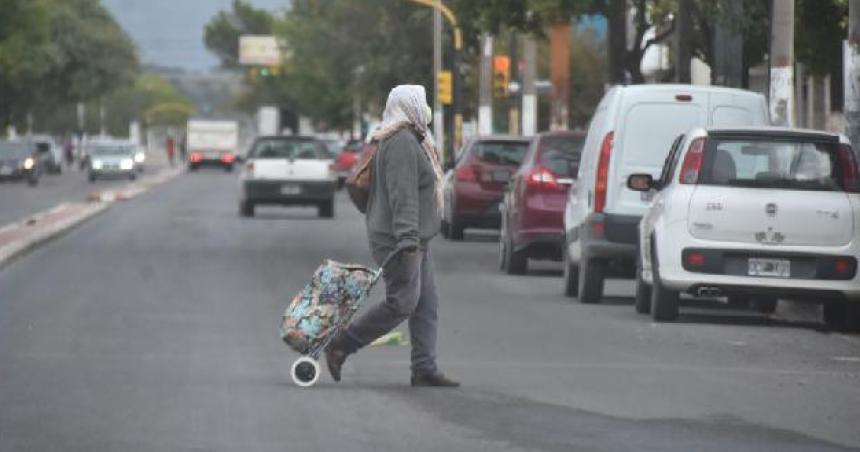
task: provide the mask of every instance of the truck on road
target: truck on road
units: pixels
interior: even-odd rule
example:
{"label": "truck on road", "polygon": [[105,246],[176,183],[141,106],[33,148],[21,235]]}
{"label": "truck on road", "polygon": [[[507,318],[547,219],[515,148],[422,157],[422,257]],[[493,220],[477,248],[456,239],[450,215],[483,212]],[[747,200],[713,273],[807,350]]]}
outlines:
{"label": "truck on road", "polygon": [[237,121],[229,120],[190,119],[187,126],[187,137],[188,161],[189,169],[195,170],[204,165],[220,165],[227,171],[232,171],[238,153],[239,139],[239,125]]}

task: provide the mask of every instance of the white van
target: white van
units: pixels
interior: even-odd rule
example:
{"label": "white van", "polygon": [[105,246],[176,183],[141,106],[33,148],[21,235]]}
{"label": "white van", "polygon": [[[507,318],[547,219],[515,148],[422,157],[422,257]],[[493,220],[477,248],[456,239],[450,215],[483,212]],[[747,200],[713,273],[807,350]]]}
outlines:
{"label": "white van", "polygon": [[602,297],[604,281],[607,276],[634,278],[638,236],[637,227],[650,202],[651,194],[633,191],[626,186],[630,174],[648,173],[657,178],[673,144],[687,131],[697,127],[719,126],[723,127],[762,126],[769,123],[765,98],[759,94],[738,89],[687,85],[637,85],[614,87],[604,96],[593,115],[584,147],[577,181],[570,190],[564,218],[566,251],[564,255],[565,295],[578,297],[581,303],[599,303]]}

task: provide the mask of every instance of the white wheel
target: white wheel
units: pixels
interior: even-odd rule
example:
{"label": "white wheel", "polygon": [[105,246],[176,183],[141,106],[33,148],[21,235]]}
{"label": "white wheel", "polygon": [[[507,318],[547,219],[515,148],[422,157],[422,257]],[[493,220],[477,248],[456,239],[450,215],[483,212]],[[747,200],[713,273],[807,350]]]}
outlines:
{"label": "white wheel", "polygon": [[320,365],[316,360],[308,356],[303,356],[295,360],[291,368],[291,376],[294,383],[301,387],[309,387],[314,385],[319,378],[320,373]]}

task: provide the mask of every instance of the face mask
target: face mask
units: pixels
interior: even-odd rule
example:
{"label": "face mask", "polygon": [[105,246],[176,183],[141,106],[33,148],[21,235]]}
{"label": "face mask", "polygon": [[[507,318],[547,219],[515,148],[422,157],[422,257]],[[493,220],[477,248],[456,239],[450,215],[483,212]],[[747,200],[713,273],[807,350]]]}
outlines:
{"label": "face mask", "polygon": [[426,117],[425,120],[427,125],[430,125],[433,119],[432,109],[429,105],[425,107],[425,113]]}

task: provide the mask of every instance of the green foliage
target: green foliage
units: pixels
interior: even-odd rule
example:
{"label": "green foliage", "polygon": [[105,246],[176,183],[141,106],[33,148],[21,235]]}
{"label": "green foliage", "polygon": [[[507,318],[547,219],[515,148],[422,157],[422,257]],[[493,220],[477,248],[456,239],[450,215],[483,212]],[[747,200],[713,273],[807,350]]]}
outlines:
{"label": "green foliage", "polygon": [[239,48],[239,39],[241,35],[268,35],[274,32],[276,18],[266,10],[254,8],[251,4],[244,0],[234,0],[230,11],[221,11],[205,26],[204,39],[206,47],[220,59],[223,67],[233,68],[238,66]]}
{"label": "green foliage", "polygon": [[795,8],[796,23],[795,30],[795,52],[796,60],[805,64],[810,73],[815,75],[840,74],[842,63],[842,41],[847,37],[848,5],[847,0],[797,0]]}
{"label": "green foliage", "polygon": [[28,112],[39,118],[49,116],[73,103],[107,96],[114,90],[132,83],[138,68],[138,61],[134,45],[99,0],[0,0],[0,76],[0,119],[4,124],[19,123]]}

